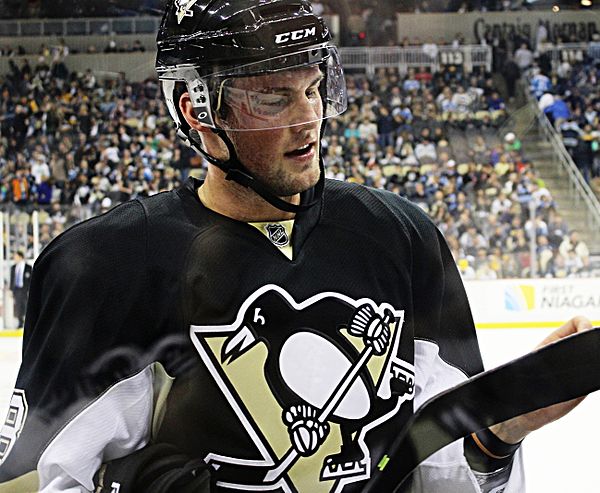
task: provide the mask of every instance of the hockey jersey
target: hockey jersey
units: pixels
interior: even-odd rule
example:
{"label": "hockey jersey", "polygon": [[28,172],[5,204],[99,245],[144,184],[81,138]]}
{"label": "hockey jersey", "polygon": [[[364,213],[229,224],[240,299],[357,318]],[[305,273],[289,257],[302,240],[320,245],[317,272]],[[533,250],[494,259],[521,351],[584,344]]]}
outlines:
{"label": "hockey jersey", "polygon": [[[30,491],[93,491],[93,475],[104,463],[154,443],[169,443],[188,456],[205,459],[219,491],[358,492],[385,455],[386,446],[418,406],[432,396],[483,370],[467,299],[456,267],[440,233],[420,209],[393,193],[327,180],[321,203],[296,217],[292,228],[263,224],[261,228],[225,217],[204,207],[196,192],[201,183],[191,178],[180,189],[122,205],[104,215],[75,226],[50,244],[35,264],[26,319],[22,363],[0,444],[0,491]],[[458,442],[435,454],[418,469],[412,481],[413,491],[476,492],[480,490]],[[523,491],[518,459],[506,491]],[[281,245],[289,242],[292,254],[283,255]]]}

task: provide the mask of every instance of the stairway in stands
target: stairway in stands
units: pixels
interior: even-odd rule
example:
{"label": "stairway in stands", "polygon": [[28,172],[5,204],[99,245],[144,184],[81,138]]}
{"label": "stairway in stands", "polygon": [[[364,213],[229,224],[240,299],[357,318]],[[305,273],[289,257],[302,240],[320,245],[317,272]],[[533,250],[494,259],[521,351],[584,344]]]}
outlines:
{"label": "stairway in stands", "polygon": [[511,115],[511,123],[514,127],[515,132],[522,142],[525,155],[535,166],[557,204],[557,210],[567,222],[570,228],[578,230],[594,256],[600,263],[600,231],[591,229],[586,221],[585,215],[581,213],[581,208],[586,206],[583,202],[577,203],[571,196],[569,192],[569,177],[562,169],[558,169],[553,160],[553,149],[551,144],[545,141],[538,131],[538,123],[535,117],[535,110],[530,102],[513,111]]}

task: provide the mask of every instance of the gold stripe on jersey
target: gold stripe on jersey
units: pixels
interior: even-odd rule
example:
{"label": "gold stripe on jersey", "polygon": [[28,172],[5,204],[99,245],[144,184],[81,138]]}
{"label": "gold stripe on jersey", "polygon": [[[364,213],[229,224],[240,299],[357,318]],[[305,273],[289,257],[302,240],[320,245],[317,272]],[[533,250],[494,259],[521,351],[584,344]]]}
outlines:
{"label": "gold stripe on jersey", "polygon": [[39,476],[37,471],[31,471],[23,475],[8,481],[0,484],[0,493],[34,493],[39,491]]}

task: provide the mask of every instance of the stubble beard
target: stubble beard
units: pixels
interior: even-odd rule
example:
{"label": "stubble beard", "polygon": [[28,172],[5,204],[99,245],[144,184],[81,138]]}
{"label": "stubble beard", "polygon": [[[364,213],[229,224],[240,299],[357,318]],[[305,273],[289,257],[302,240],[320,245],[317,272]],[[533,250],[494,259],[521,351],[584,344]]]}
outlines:
{"label": "stubble beard", "polygon": [[319,162],[320,150],[321,149],[317,148],[313,160],[300,168],[294,168],[294,164],[287,162],[284,157],[280,163],[274,163],[272,157],[264,156],[259,156],[256,163],[247,163],[242,162],[250,171],[255,178],[268,188],[274,194],[279,197],[288,198],[305,191],[315,186],[319,179],[321,171]]}
{"label": "stubble beard", "polygon": [[317,149],[314,159],[301,170],[295,170],[291,173],[288,167],[284,166],[279,167],[275,172],[265,174],[265,176],[257,175],[257,178],[270,188],[278,197],[290,197],[303,192],[315,186],[319,179],[321,173],[319,163],[319,153]]}
{"label": "stubble beard", "polygon": [[239,154],[252,157],[246,163],[244,158],[239,160],[252,174],[258,180],[277,196],[284,198],[288,198],[314,187],[318,182],[320,175],[320,146],[316,143],[315,155],[312,161],[304,165],[295,164],[282,157],[280,162],[275,162],[275,158],[267,152],[260,146],[250,145],[246,142],[241,142],[235,132],[230,137]]}

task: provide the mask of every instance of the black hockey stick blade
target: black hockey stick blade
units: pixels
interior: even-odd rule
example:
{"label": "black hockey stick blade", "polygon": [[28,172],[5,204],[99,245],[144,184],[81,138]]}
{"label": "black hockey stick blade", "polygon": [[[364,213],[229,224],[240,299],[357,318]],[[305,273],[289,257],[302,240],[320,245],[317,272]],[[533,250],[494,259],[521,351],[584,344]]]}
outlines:
{"label": "black hockey stick blade", "polygon": [[371,479],[365,483],[361,493],[389,493],[397,491],[401,484],[419,464],[432,454],[454,441],[490,426],[538,409],[586,395],[600,389],[600,327],[567,337],[496,368],[473,377],[463,383],[436,396],[425,403],[412,417],[408,424],[396,438],[382,457],[375,458]]}

